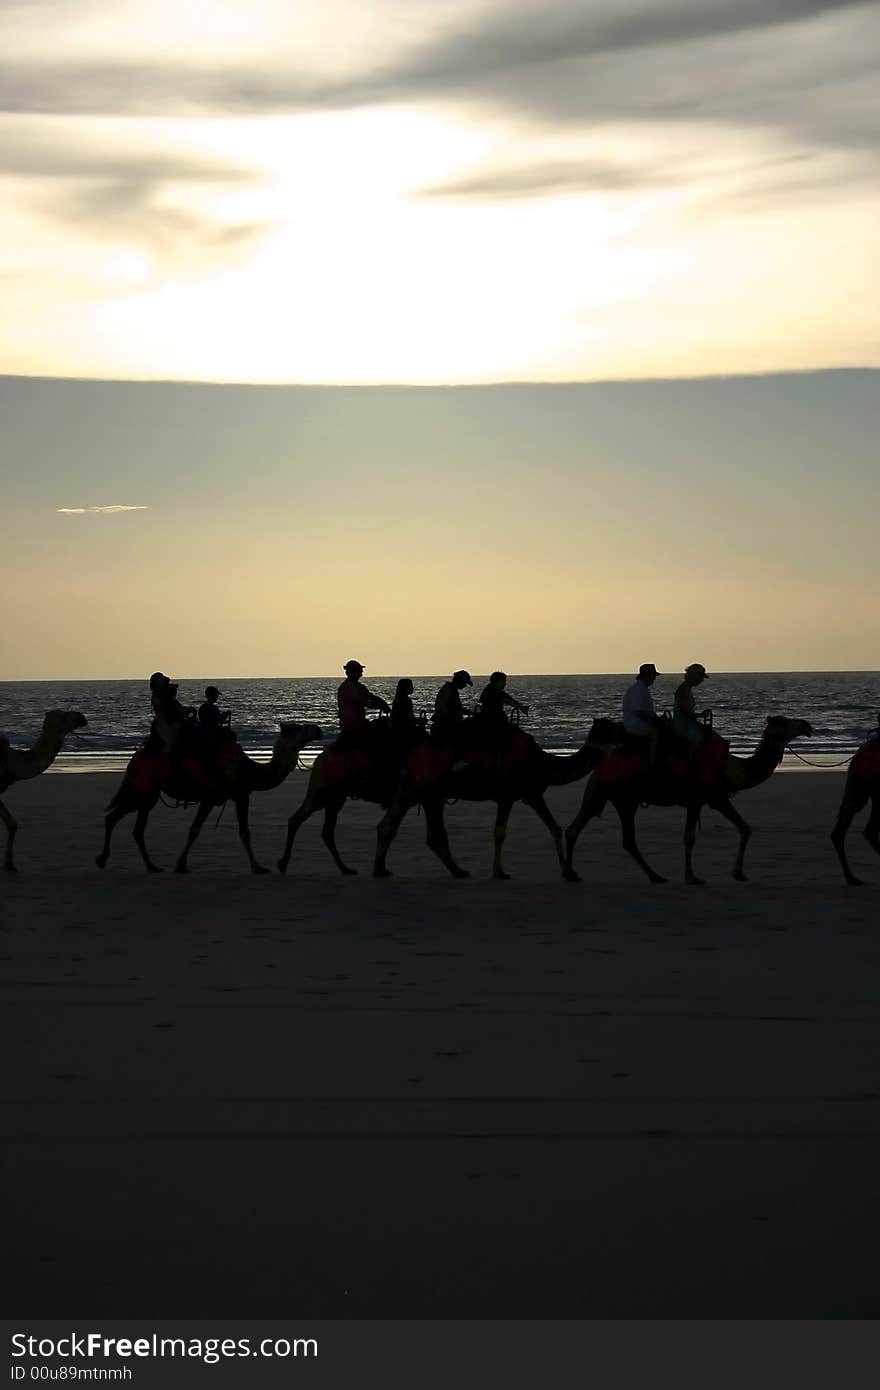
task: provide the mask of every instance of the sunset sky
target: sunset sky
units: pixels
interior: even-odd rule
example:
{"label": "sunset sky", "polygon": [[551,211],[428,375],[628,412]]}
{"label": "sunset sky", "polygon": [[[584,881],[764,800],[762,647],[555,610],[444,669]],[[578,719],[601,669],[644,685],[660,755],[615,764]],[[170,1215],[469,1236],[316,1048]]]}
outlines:
{"label": "sunset sky", "polygon": [[0,561],[8,605],[0,640],[0,677],[138,675],[154,666],[245,675],[329,673],[353,650],[376,671],[440,671],[462,664],[525,671],[629,670],[647,643],[666,665],[696,659],[727,669],[872,666],[878,612],[873,568],[878,376],[839,368],[880,368],[878,65],[880,6],[811,0],[591,0],[527,4],[512,0],[193,0],[6,0],[0,9],[0,392],[6,530]]}

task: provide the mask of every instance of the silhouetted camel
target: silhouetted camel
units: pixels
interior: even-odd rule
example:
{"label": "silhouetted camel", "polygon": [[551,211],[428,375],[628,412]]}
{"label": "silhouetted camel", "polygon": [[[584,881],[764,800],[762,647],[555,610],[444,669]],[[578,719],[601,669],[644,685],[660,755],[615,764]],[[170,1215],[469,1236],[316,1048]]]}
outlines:
{"label": "silhouetted camel", "polygon": [[522,740],[520,757],[478,751],[456,754],[450,747],[429,742],[419,743],[401,760],[390,740],[367,741],[362,752],[339,752],[330,748],[316,760],[303,804],[289,819],[287,841],[277,868],[285,873],[297,831],[317,811],[324,810],[322,837],[342,874],[356,873],[342,861],[335,840],[335,823],[347,797],[352,796],[384,806],[387,813],[379,825],[374,875],[388,877],[386,854],[408,810],[421,803],[426,817],[426,843],[456,878],[470,876],[454,861],[449,846],[444,814],[447,799],[497,801],[493,877],[508,878],[501,865],[501,853],[511,808],[518,799],[531,806],[553,836],[561,863],[563,859],[562,830],[548,809],[543,795],[549,786],[565,785],[585,775],[596,763],[618,728],[608,720],[596,721],[583,747],[569,758],[546,753],[527,736],[516,733],[515,737]]}
{"label": "silhouetted camel", "polygon": [[[0,793],[18,781],[29,780],[43,773],[55,760],[66,736],[73,731],[88,724],[83,713],[72,711],[52,710],[45,713],[41,734],[31,749],[16,749],[4,743],[0,746]],[[13,845],[19,824],[0,800],[0,819],[6,827],[7,835],[4,863],[4,871],[14,872]]]}
{"label": "silhouetted camel", "polygon": [[252,850],[249,826],[249,801],[252,793],[271,790],[280,785],[296,765],[301,748],[321,738],[320,728],[282,721],[270,762],[258,763],[242,753],[226,772],[212,778],[187,763],[183,756],[176,767],[164,753],[157,756],[163,760],[157,770],[158,776],[148,768],[148,777],[142,775],[143,759],[150,756],[141,751],[133,756],[120,787],[106,809],[104,845],[95,862],[102,870],[108,861],[112,834],[119,821],[132,812],[137,812],[133,834],[148,872],[160,871],[148,854],[145,843],[145,830],[148,818],[162,792],[180,801],[198,802],[198,808],[184,848],[175,865],[176,873],[188,872],[188,855],[210,811],[230,799],[235,806],[241,840],[254,873],[262,874],[270,872],[257,863]]}
{"label": "silhouetted camel", "polygon": [[738,829],[740,838],[732,875],[738,880],[745,880],[744,856],[751,829],[729,801],[734,793],[760,785],[772,774],[782,760],[786,746],[795,738],[813,734],[808,722],[779,716],[770,716],[755,753],[747,758],[728,756],[711,784],[701,784],[695,775],[670,770],[666,754],[661,753],[655,766],[650,767],[646,753],[622,750],[609,754],[588,780],[580,810],[565,834],[567,849],[563,876],[570,881],[580,881],[573,867],[574,846],[587,821],[600,814],[609,800],[616,808],[621,824],[624,847],[654,884],[667,881],[648,865],[638,849],[635,834],[635,816],[640,804],[686,806],[685,847],[685,878],[690,885],[704,882],[693,873],[692,856],[700,813],[705,805],[717,811]]}
{"label": "silhouetted camel", "polygon": [[455,877],[468,876],[451,857],[445,825],[445,806],[447,799],[497,802],[492,877],[501,881],[510,877],[502,867],[501,857],[512,807],[518,800],[532,808],[551,834],[561,866],[565,863],[561,828],[547,806],[544,794],[552,786],[564,786],[580,779],[596,767],[606,749],[618,736],[617,726],[605,719],[595,721],[583,745],[575,754],[566,757],[550,754],[517,730],[514,737],[523,742],[519,756],[483,755],[457,770],[447,769],[420,788],[402,780],[377,830],[377,847],[373,873],[378,877],[390,876],[385,858],[408,810],[419,801],[423,805],[429,830],[428,844]]}
{"label": "silhouetted camel", "polygon": [[873,850],[880,855],[880,733],[859,748],[851,761],[837,818],[831,837],[847,882],[853,886],[862,886],[863,882],[852,873],[846,853],[845,844],[847,832],[855,815],[871,800],[871,811],[864,829],[864,837]]}

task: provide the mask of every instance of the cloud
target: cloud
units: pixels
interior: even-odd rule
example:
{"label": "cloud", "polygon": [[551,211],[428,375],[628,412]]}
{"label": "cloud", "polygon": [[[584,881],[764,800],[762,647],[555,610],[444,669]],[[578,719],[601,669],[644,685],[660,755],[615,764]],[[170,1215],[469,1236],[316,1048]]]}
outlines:
{"label": "cloud", "polygon": [[234,161],[174,147],[167,133],[160,144],[151,127],[127,122],[121,133],[111,122],[77,121],[71,139],[71,122],[52,117],[0,117],[0,178],[16,179],[13,203],[19,211],[33,212],[98,241],[138,249],[155,275],[183,274],[199,276],[238,263],[277,229],[274,220],[246,217],[243,206],[236,221],[216,213],[216,200],[231,186],[236,192],[259,188],[262,171]]}
{"label": "cloud", "polygon": [[674,183],[680,175],[670,168],[664,171],[655,164],[628,164],[609,160],[591,159],[547,160],[537,159],[515,164],[498,163],[419,190],[419,198],[486,201],[551,196],[569,193],[581,194],[589,192],[617,193]]}
{"label": "cloud", "polygon": [[96,505],[80,507],[61,507],[56,509],[57,513],[68,515],[99,514],[103,515],[137,511],[148,510],[149,506],[139,505],[108,504],[106,505]]}

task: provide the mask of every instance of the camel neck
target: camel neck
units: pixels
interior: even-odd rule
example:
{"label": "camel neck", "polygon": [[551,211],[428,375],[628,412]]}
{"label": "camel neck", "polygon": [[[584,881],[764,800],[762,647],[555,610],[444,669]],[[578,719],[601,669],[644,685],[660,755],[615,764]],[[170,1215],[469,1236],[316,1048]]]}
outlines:
{"label": "camel neck", "polygon": [[273,752],[272,758],[266,763],[257,762],[251,759],[247,759],[250,765],[250,777],[254,791],[271,790],[278,787],[287,777],[295,764]]}
{"label": "camel neck", "polygon": [[9,758],[9,767],[18,779],[22,780],[40,775],[53,763],[57,756],[63,741],[63,735],[57,727],[50,729],[44,728],[31,748],[23,751],[13,750]]}
{"label": "camel neck", "polygon": [[750,758],[733,760],[739,767],[742,775],[737,780],[741,788],[750,788],[761,784],[768,779],[780,764],[784,754],[784,747],[765,738],[763,738]]}
{"label": "camel neck", "polygon": [[598,752],[586,743],[569,757],[561,757],[544,752],[545,764],[548,777],[548,785],[561,786],[578,780],[589,770],[597,765],[599,758]]}

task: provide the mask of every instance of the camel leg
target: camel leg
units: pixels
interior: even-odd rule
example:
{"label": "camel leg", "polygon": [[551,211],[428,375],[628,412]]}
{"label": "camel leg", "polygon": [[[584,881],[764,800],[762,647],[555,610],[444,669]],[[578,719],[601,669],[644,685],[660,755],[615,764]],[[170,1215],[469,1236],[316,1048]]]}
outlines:
{"label": "camel leg", "polygon": [[95,863],[99,868],[103,869],[108,861],[110,853],[112,835],[117,825],[126,815],[130,813],[131,807],[116,807],[106,814],[105,821],[104,841],[101,852],[96,857]]}
{"label": "camel leg", "polygon": [[18,828],[17,822],[3,802],[0,802],[0,820],[5,825],[7,832],[7,838],[3,869],[7,872],[15,872],[15,866],[13,860],[13,845]]}
{"label": "camel leg", "polygon": [[872,809],[863,833],[868,845],[880,856],[880,793],[874,793],[871,798]]}
{"label": "camel leg", "polygon": [[342,803],[335,801],[326,806],[321,837],[328,848],[338,868],[343,875],[354,875],[358,872],[343,862],[337,848],[335,836],[335,828]]}
{"label": "camel leg", "polygon": [[734,878],[739,881],[746,881],[747,877],[744,871],[744,858],[747,845],[752,833],[752,828],[736,810],[729,801],[723,801],[713,805],[712,809],[717,811],[739,831],[739,843],[732,873]]}
{"label": "camel leg", "polygon": [[287,835],[284,850],[281,857],[277,862],[278,871],[283,874],[286,872],[292,852],[292,848],[295,837],[301,827],[319,808],[318,799],[307,795],[299,809],[289,817]]}
{"label": "camel leg", "polygon": [[239,835],[248,857],[252,873],[260,875],[269,874],[269,870],[257,862],[253,853],[249,825],[249,795],[235,802],[237,818],[239,829]]}
{"label": "camel leg", "polygon": [[[846,788],[836,822],[831,833],[831,839],[837,854],[847,883],[853,886],[862,886],[864,882],[852,873],[846,852],[845,844],[846,836],[853,819],[866,803],[869,795],[860,789]],[[865,831],[866,838],[872,821],[876,821],[877,811],[877,800],[872,798],[872,813]],[[877,849],[875,828],[875,840],[868,839]]]}
{"label": "camel leg", "polygon": [[639,865],[652,883],[657,884],[668,882],[665,878],[654,871],[644,858],[638,848],[635,833],[636,806],[632,805],[616,805],[621,825],[623,847]]}
{"label": "camel leg", "polygon": [[606,803],[606,797],[600,793],[591,793],[589,787],[585,791],[581,806],[575,818],[567,828],[565,832],[566,853],[563,868],[563,878],[570,882],[580,882],[581,878],[574,869],[574,849],[578,838],[588,822],[593,818],[600,815]]}
{"label": "camel leg", "polygon": [[377,843],[373,871],[374,877],[391,877],[391,872],[387,867],[386,861],[388,852],[399,830],[401,824],[410,807],[393,802],[377,826]]}
{"label": "camel leg", "polygon": [[155,804],[155,800],[147,805],[139,807],[136,817],[135,825],[133,829],[133,837],[140,852],[146,868],[150,873],[157,873],[162,872],[161,868],[152,861],[147,850],[145,840],[145,829],[152,809]]}
{"label": "camel leg", "polygon": [[699,803],[690,803],[687,808],[684,837],[685,857],[685,881],[692,885],[701,885],[705,882],[694,873],[692,862],[693,853],[696,837],[696,831],[700,815],[701,807]]}
{"label": "camel leg", "polygon": [[506,880],[511,877],[503,869],[501,859],[502,851],[507,831],[507,827],[513,804],[511,800],[499,800],[494,831],[494,851],[492,877],[497,880]]}
{"label": "camel leg", "polygon": [[453,877],[461,879],[470,877],[469,872],[460,867],[452,857],[445,825],[444,812],[444,804],[442,800],[423,802],[427,827],[426,844],[438,857]]}
{"label": "camel leg", "polygon": [[183,874],[188,872],[188,855],[200,833],[202,827],[214,806],[213,801],[201,801],[198,806],[194,819],[189,830],[186,843],[175,865],[175,872]]}
{"label": "camel leg", "polygon": [[553,839],[560,866],[565,870],[566,860],[562,828],[555,820],[542,794],[534,797],[525,799],[525,804],[532,808],[541,820],[547,827]]}

